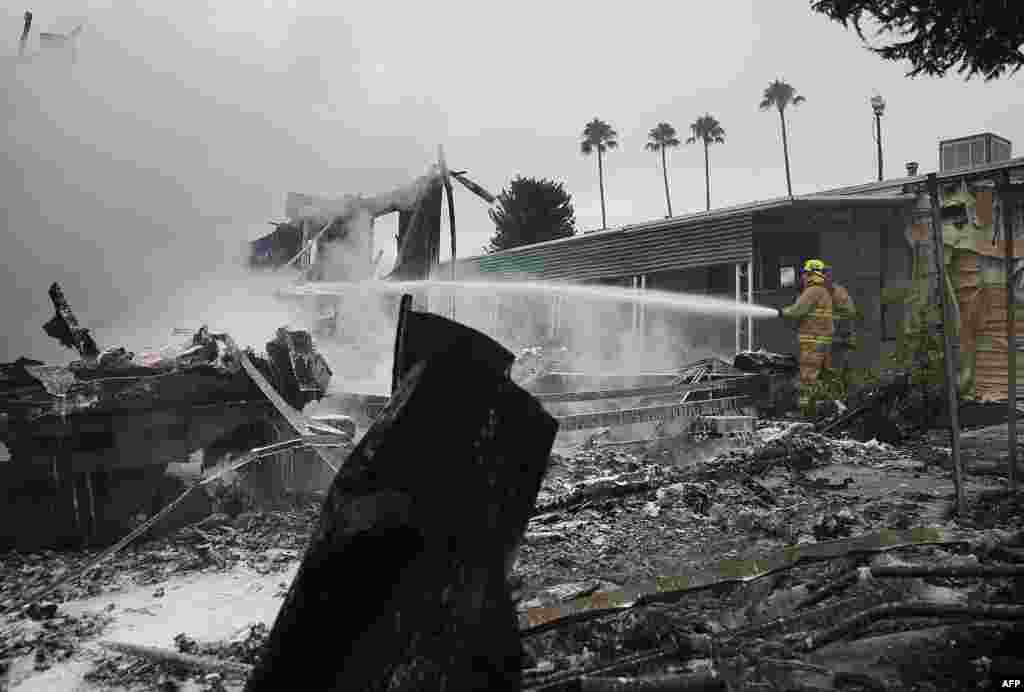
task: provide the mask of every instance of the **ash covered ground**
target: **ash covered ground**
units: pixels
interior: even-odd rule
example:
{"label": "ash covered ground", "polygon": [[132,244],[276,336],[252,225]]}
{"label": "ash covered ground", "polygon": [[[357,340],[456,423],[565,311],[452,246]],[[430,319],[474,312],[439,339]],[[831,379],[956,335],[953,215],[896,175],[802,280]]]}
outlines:
{"label": "ash covered ground", "polygon": [[[947,433],[934,432],[897,446],[819,435],[807,423],[761,420],[752,439],[692,440],[657,449],[607,444],[601,431],[577,443],[556,446],[511,577],[522,617],[649,583],[701,573],[719,576],[717,587],[674,591],[585,618],[549,618],[543,625],[522,627],[526,689],[577,689],[580,674],[595,683],[610,676],[659,675],[678,684],[726,685],[725,689],[947,690],[986,689],[1024,672],[1019,640],[1023,613],[1020,564],[1024,561],[1024,511],[1005,490],[1006,424],[971,430],[963,435],[969,515],[955,518]],[[308,499],[284,510],[264,511],[222,498],[219,511],[198,523],[128,547],[98,569],[27,608],[14,609],[29,593],[87,563],[96,551],[0,555],[1,660],[5,690],[106,689],[241,689],[245,679],[232,666],[199,668],[112,650],[106,642],[124,642],[239,664],[254,663],[319,516],[320,502]],[[792,563],[759,578],[739,579],[791,547],[832,546],[830,558]],[[921,526],[937,530],[926,545],[855,550],[858,536],[914,534]],[[514,377],[524,380],[542,369],[535,352],[518,364]],[[892,576],[911,565],[927,571]]]}

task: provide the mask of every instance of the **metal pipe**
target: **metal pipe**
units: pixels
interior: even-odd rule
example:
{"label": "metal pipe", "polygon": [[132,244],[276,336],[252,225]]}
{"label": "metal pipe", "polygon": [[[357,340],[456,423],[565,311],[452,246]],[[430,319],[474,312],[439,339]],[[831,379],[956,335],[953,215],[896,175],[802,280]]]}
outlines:
{"label": "metal pipe", "polygon": [[[753,305],[754,301],[754,275],[753,260],[747,262],[747,300],[748,304]],[[752,351],[754,342],[753,335],[753,319],[752,315],[748,315],[747,320],[747,349]]]}
{"label": "metal pipe", "polygon": [[942,322],[945,374],[950,423],[952,464],[958,517],[966,517],[966,512],[960,451],[960,435],[958,410],[959,400],[953,362],[950,312],[946,290],[946,278],[944,264],[944,251],[941,233],[942,227],[937,175],[931,172],[927,178],[931,207],[932,235],[942,314]]}
{"label": "metal pipe", "polygon": [[[737,303],[741,303],[742,294],[741,291],[741,263],[734,264],[735,286],[735,299]],[[738,313],[735,317],[735,349],[734,353],[740,352],[742,348],[741,333],[742,318]]]}

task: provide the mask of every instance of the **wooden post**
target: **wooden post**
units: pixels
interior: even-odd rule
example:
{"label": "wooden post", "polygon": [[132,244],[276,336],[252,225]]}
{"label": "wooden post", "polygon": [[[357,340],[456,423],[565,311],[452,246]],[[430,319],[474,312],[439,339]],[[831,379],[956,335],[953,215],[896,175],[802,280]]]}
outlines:
{"label": "wooden post", "polygon": [[[302,689],[421,689],[518,691],[521,687],[521,649],[515,611],[508,594],[507,572],[535,502],[558,425],[534,398],[507,378],[513,355],[485,335],[437,316],[407,312],[407,369],[395,394],[335,477],[309,547],[245,689],[249,692],[289,689],[301,678]],[[423,336],[442,335],[440,341],[422,343]]]}
{"label": "wooden post", "polygon": [[1004,171],[1002,185],[999,186],[999,193],[1003,206],[1003,222],[1005,254],[1007,305],[1008,382],[1008,478],[1011,492],[1016,493],[1018,488],[1017,467],[1017,438],[1016,434],[1017,408],[1016,365],[1017,361],[1015,323],[1015,315],[1014,246],[1015,234],[1013,226],[1015,213],[1022,196],[1022,185],[1011,185],[1009,171]]}
{"label": "wooden post", "polygon": [[398,389],[402,373],[402,365],[404,361],[407,330],[408,316],[411,311],[413,298],[411,294],[402,294],[400,301],[396,332],[396,337],[393,361],[393,368],[391,390],[391,395],[394,396]]}
{"label": "wooden post", "polygon": [[960,435],[958,410],[959,400],[958,385],[953,362],[950,311],[946,291],[941,213],[936,173],[928,174],[927,182],[931,205],[932,234],[942,316],[942,321],[945,373],[951,437],[951,451],[956,499],[957,515],[962,518],[966,516],[966,509],[960,451]]}

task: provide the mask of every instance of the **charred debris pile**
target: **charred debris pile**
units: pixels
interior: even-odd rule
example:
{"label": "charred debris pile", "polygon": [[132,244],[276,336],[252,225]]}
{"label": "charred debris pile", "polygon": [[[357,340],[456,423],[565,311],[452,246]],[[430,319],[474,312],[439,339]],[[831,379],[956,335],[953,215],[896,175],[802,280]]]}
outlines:
{"label": "charred debris pile", "polygon": [[[57,283],[49,291],[56,313],[43,329],[80,357],[69,365],[49,365],[26,358],[0,365],[0,441],[6,460],[0,467],[0,483],[7,500],[0,507],[0,523],[21,530],[2,534],[2,547],[26,549],[108,543],[156,512],[181,490],[182,481],[167,477],[168,468],[188,468],[194,476],[252,448],[292,439],[287,414],[325,396],[332,372],[306,332],[279,329],[263,355],[237,348],[229,335],[212,333],[203,327],[182,345],[155,353],[131,353],[123,347],[100,349],[87,329],[81,327]],[[211,509],[203,494],[195,493],[176,515],[178,520],[202,518]],[[277,401],[267,398],[268,387]]]}
{"label": "charred debris pile", "polygon": [[[273,623],[254,623],[244,638],[229,644],[202,641],[201,633],[182,633],[163,648],[111,643],[90,674],[96,683],[124,685],[191,679],[210,689],[276,690],[301,677],[310,689],[679,690],[954,690],[984,688],[1024,673],[1019,641],[1024,615],[1024,523],[1018,498],[1007,496],[997,481],[968,471],[969,516],[953,516],[947,456],[933,445],[900,446],[838,434],[885,397],[868,396],[865,403],[812,423],[778,419],[793,398],[791,358],[758,352],[741,354],[731,363],[709,358],[674,373],[617,380],[570,372],[540,350],[515,356],[485,335],[437,315],[412,310],[408,295],[401,302],[395,346],[393,389],[360,441],[329,453],[312,445],[330,474],[327,492],[307,511],[210,516],[163,539],[158,552],[193,566],[227,570],[233,561],[278,552],[256,564],[300,563]],[[84,578],[120,563],[138,570],[152,563],[123,548],[149,528],[143,523],[109,548],[53,571],[54,554],[4,558],[4,582],[30,578],[33,588],[4,594],[4,611],[19,622],[44,623],[45,637],[11,636],[0,658],[34,653],[45,663],[103,632],[104,621],[62,616],[60,598],[76,596]],[[205,480],[224,468],[279,454],[283,445],[345,439],[347,432],[307,418],[296,410],[321,389],[303,389],[320,361],[309,348],[309,368],[297,367],[303,337],[278,332],[278,359],[239,352],[227,338],[200,332],[194,346],[208,345],[205,368],[224,358],[222,384],[261,402],[290,437],[207,469]],[[72,418],[92,406],[70,396],[82,378],[71,368],[75,383],[53,396],[42,380],[20,382],[65,402],[73,414],[23,414]],[[77,326],[63,317],[70,339],[85,343]],[[194,372],[177,361],[168,373]]]}

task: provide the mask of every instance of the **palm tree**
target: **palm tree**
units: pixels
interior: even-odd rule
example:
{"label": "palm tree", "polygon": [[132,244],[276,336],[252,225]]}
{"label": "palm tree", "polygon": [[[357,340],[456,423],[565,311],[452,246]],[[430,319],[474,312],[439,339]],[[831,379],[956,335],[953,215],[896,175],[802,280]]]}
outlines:
{"label": "palm tree", "polygon": [[588,155],[597,150],[597,155],[601,200],[602,222],[602,229],[607,228],[604,190],[603,181],[603,171],[602,154],[608,150],[618,147],[616,131],[607,123],[595,117],[592,121],[585,126],[582,137],[581,148],[581,154]]}
{"label": "palm tree", "polygon": [[760,110],[765,111],[773,107],[777,108],[780,117],[784,154],[787,188],[788,195],[792,198],[792,192],[786,123],[784,113],[788,105],[797,106],[806,100],[803,96],[797,95],[795,90],[791,85],[780,79],[776,79],[765,89],[762,100],[759,105]]}
{"label": "palm tree", "polygon": [[660,151],[662,160],[664,184],[668,213],[668,217],[672,217],[672,211],[667,174],[666,149],[676,147],[680,145],[680,141],[676,136],[676,129],[667,123],[661,122],[654,128],[650,130],[649,135],[650,141],[645,145],[646,151],[656,152]]}
{"label": "palm tree", "polygon": [[706,208],[710,212],[710,182],[709,159],[709,145],[713,143],[724,143],[725,132],[717,119],[707,112],[690,125],[692,135],[687,139],[687,143],[703,142],[705,155],[706,193]]}

